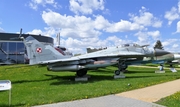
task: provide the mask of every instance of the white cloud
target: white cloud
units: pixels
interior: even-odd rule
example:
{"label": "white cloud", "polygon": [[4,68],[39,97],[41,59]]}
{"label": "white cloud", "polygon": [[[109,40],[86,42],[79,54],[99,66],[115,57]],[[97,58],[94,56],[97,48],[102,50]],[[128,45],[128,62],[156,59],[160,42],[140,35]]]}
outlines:
{"label": "white cloud", "polygon": [[148,38],[149,40],[148,36],[149,37],[147,33],[146,32],[142,32],[140,31],[136,33],[135,36],[137,36],[139,41],[137,42],[140,44],[147,44],[148,40],[149,42]]}
{"label": "white cloud", "polygon": [[103,40],[100,39],[96,37],[94,38],[93,38],[77,39],[69,37],[66,39],[61,39],[61,45],[66,47],[67,48],[72,52],[75,54],[78,53],[85,53],[87,47],[92,47],[96,48],[105,47],[117,46],[121,44],[133,42],[130,40],[123,40],[114,35],[112,36],[110,36]]}
{"label": "white cloud", "polygon": [[36,35],[44,33],[39,29],[34,29],[33,31],[29,32],[26,33],[29,34],[35,34]]}
{"label": "white cloud", "polygon": [[94,17],[96,17],[96,19],[94,21],[94,25],[96,29],[100,30],[104,30],[104,31],[113,33],[114,32],[122,32],[131,31],[138,30],[142,30],[144,27],[138,24],[129,22],[129,21],[124,20],[120,20],[119,22],[110,23],[107,19],[106,20],[103,16],[99,15]]}
{"label": "white cloud", "polygon": [[110,26],[106,28],[106,31],[109,32],[123,32],[130,31],[139,30],[143,29],[143,26],[141,26],[135,23],[131,23],[131,22],[124,20],[123,20],[119,21],[120,22],[110,24]]}
{"label": "white cloud", "polygon": [[57,4],[58,6],[57,2],[56,2],[53,0],[31,0],[29,3],[30,8],[33,8],[31,9],[37,10],[39,5],[43,5],[41,6],[46,7],[46,5],[50,5],[56,8],[57,8]]}
{"label": "white cloud", "polygon": [[99,30],[105,30],[106,28],[107,27],[111,25],[108,20],[103,17],[104,16],[99,15],[94,17],[96,17],[96,19],[94,21],[95,28]]}
{"label": "white cloud", "polygon": [[94,10],[103,10],[104,8],[104,1],[102,0],[72,0],[68,1],[70,2],[70,10],[76,14],[82,13],[83,14],[92,14]]}
{"label": "white cloud", "polygon": [[[48,11],[43,11],[42,16],[42,18],[47,25],[52,29],[55,29],[51,35],[55,34],[59,32],[61,33],[61,38],[65,38],[61,42],[62,45],[68,48],[77,48],[77,47],[81,48],[85,48],[90,46],[93,47],[101,47],[112,46],[122,44],[129,42],[133,42],[130,40],[123,40],[115,36],[109,37],[108,37],[104,40],[100,40],[99,37],[103,32],[108,32],[112,33],[117,32],[138,31],[139,29],[139,32],[135,34],[138,37],[139,43],[143,44],[147,44],[147,42],[151,39],[148,37],[152,37],[154,39],[158,38],[160,36],[160,32],[158,31],[145,32],[141,32],[141,30],[146,29],[143,27],[145,26],[138,23],[133,23],[129,21],[125,20],[121,20],[118,22],[113,22],[111,23],[101,15],[94,16],[94,20],[90,17],[82,16],[74,15],[76,16],[62,15],[59,13],[50,10]],[[49,33],[47,32],[50,30],[46,30],[44,34],[51,34]]]}
{"label": "white cloud", "polygon": [[46,24],[50,26],[51,27],[59,29],[61,29],[61,33],[63,37],[74,37],[78,38],[93,37],[99,36],[101,33],[101,32],[95,29],[94,22],[92,19],[84,16],[70,16],[62,15],[58,13],[50,11],[48,12],[43,11],[42,17]]}
{"label": "white cloud", "polygon": [[164,16],[167,20],[168,18],[168,25],[171,25],[173,21],[180,18],[180,2],[179,0],[178,5],[177,7],[172,7],[170,11],[166,11]]}
{"label": "white cloud", "polygon": [[49,27],[44,28],[45,31],[43,31],[39,29],[35,29],[31,31],[27,32],[27,34],[41,35],[46,36],[52,36],[58,33],[58,30],[54,30],[56,29]]}
{"label": "white cloud", "polygon": [[[0,32],[4,32],[4,29],[0,27]],[[0,22],[0,26],[2,23],[3,22]]]}
{"label": "white cloud", "polygon": [[162,44],[165,50],[167,50],[171,52],[179,52],[180,49],[179,45],[180,39],[168,39],[164,41],[163,40]]}
{"label": "white cloud", "polygon": [[156,18],[153,18],[152,25],[152,26],[156,28],[160,28],[161,27],[163,22]]}
{"label": "white cloud", "polygon": [[166,12],[164,17],[167,19],[168,19],[168,25],[172,25],[171,24],[174,20],[179,19],[180,16],[179,15],[177,12],[177,9],[174,7],[173,6],[171,10]]}
{"label": "white cloud", "polygon": [[112,36],[110,36],[105,40],[112,43],[111,46],[116,46],[121,45],[127,43],[132,43],[132,40],[125,40],[121,39],[114,35]]}
{"label": "white cloud", "polygon": [[[147,22],[145,20],[142,24],[139,20],[147,19],[149,24],[147,25],[151,25],[157,27],[161,26],[162,23],[159,21],[157,21],[157,18],[153,17],[152,14],[148,13],[152,17],[148,18],[149,17],[145,18],[146,16],[141,17],[135,16],[133,20],[135,21],[133,23],[129,21],[125,20],[121,20],[118,22],[113,22],[111,23],[101,15],[94,16],[95,18],[94,20],[90,18],[92,17],[80,16],[77,15],[73,16],[62,15],[59,13],[48,10],[50,11],[43,11],[42,16],[43,19],[45,23],[49,26],[57,29],[61,29],[61,33],[63,37],[74,37],[78,38],[93,37],[98,37],[102,32],[100,31],[111,32],[109,33],[119,32],[136,31],[145,29],[143,24]],[[142,14],[144,14],[143,12]]]}
{"label": "white cloud", "polygon": [[176,33],[180,33],[180,21],[178,21],[177,24],[177,28]]}
{"label": "white cloud", "polygon": [[[65,15],[55,12],[51,10],[45,11],[42,12],[42,18],[47,25],[48,25],[48,29],[41,33],[46,34],[50,36],[52,36],[59,32],[61,33],[61,39],[62,37],[61,44],[64,46],[71,49],[71,51],[75,52],[76,53],[80,53],[77,51],[84,51],[85,48],[90,47],[100,47],[113,46],[126,43],[132,42],[132,40],[123,40],[118,37],[114,35],[106,38],[102,40],[99,37],[102,33],[107,32],[114,33],[119,32],[138,31],[140,31],[134,35],[138,37],[138,43],[143,44],[148,44],[152,43],[152,42],[151,38],[156,39],[160,36],[160,32],[158,31],[149,31],[143,32],[143,30],[147,30],[146,26],[158,27],[162,27],[162,22],[158,18],[154,17],[152,13],[146,12],[146,8],[142,7],[140,11],[140,15],[138,16],[132,14],[130,15],[131,17],[130,21],[126,20],[121,20],[117,22],[111,22],[101,15],[93,15],[93,18],[85,16],[75,15],[76,16]],[[80,0],[71,0],[71,2],[76,2],[80,3]],[[84,0],[83,3],[85,2]]]}
{"label": "white cloud", "polygon": [[131,16],[130,20],[134,21],[132,22],[134,23],[145,26],[149,26],[156,27],[157,28],[162,26],[162,20],[161,22],[158,18],[154,17],[152,13],[148,12],[145,11],[148,10],[144,7],[143,6],[141,10],[139,10],[140,16],[137,16],[133,14],[129,14],[130,18]]}
{"label": "white cloud", "polygon": [[0,27],[0,32],[4,32],[4,29]]}
{"label": "white cloud", "polygon": [[152,39],[151,38],[153,38],[155,40],[157,40],[160,35],[160,32],[158,31],[151,31],[147,32],[140,31],[134,35],[138,37],[138,44],[151,44],[152,43]]}
{"label": "white cloud", "polygon": [[173,46],[172,44],[173,44],[179,40],[177,39],[167,39],[169,40],[164,40],[166,41],[162,42],[162,44],[164,47]]}
{"label": "white cloud", "polygon": [[174,48],[178,48],[180,46],[177,44],[173,44],[172,48],[173,47]]}
{"label": "white cloud", "polygon": [[156,31],[147,32],[148,35],[153,36],[151,37],[155,40],[160,36],[160,32],[156,30]]}

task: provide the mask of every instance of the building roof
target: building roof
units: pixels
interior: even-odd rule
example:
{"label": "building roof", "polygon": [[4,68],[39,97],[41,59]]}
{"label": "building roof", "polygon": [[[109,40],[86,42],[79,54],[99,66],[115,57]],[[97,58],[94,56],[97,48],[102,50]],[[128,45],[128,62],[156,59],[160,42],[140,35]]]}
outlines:
{"label": "building roof", "polygon": [[[18,38],[19,36],[19,34],[13,33],[0,33],[0,41],[22,41],[19,39],[12,39],[14,38]],[[25,38],[29,36],[31,36],[35,38],[36,39],[41,42],[52,43],[53,45],[53,38],[45,36],[39,35],[25,34],[20,35],[23,36]]]}

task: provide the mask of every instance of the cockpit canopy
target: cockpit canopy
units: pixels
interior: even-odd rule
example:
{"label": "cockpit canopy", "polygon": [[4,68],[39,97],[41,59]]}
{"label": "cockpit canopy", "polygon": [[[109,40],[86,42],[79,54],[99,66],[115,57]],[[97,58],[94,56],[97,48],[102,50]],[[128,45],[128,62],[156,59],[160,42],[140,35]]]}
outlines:
{"label": "cockpit canopy", "polygon": [[141,47],[141,46],[135,43],[130,43],[128,44],[124,44],[119,47]]}

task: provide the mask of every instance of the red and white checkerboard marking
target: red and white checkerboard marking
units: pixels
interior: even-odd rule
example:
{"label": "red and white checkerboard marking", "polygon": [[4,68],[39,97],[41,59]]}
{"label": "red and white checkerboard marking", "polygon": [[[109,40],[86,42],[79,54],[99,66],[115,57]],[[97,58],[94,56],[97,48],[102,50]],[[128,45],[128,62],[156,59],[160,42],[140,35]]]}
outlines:
{"label": "red and white checkerboard marking", "polygon": [[42,47],[41,49],[40,47],[36,49],[37,54],[38,53],[41,53],[42,51]]}

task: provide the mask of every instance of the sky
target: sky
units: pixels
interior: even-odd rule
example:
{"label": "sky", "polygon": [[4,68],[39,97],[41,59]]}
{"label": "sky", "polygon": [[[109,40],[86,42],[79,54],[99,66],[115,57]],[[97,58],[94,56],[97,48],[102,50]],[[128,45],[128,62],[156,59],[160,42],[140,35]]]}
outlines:
{"label": "sky", "polygon": [[61,46],[68,48],[68,50],[75,54],[81,53],[85,53],[87,47],[94,48],[109,47],[116,46],[127,43],[136,43],[140,45],[144,45],[149,44],[149,48],[153,48],[157,40],[160,40],[165,50],[173,52],[180,52],[180,0],[0,0],[0,32],[13,33],[18,33],[22,27],[24,34],[32,34],[48,36],[54,38],[54,44],[57,45],[56,35],[60,32],[61,38]]}

